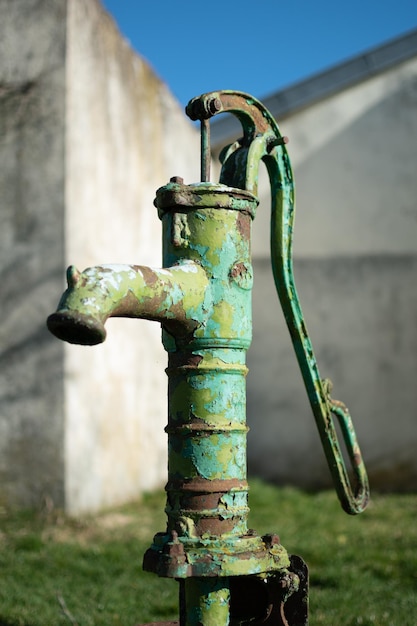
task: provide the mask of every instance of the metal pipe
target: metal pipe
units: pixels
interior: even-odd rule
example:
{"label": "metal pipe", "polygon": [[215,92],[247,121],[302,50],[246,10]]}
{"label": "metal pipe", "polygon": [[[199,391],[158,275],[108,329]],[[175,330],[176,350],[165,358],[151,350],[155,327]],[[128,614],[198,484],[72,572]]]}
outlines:
{"label": "metal pipe", "polygon": [[229,626],[230,622],[229,606],[230,602],[230,591],[228,578],[220,578],[195,577],[184,580],[184,604],[183,619],[185,626]]}
{"label": "metal pipe", "polygon": [[206,182],[210,181],[211,157],[210,134],[210,125],[208,119],[202,119],[201,122],[201,181]]}
{"label": "metal pipe", "polygon": [[163,322],[167,330],[172,329],[180,336],[186,336],[192,333],[204,318],[203,304],[209,307],[210,293],[207,277],[201,266],[191,261],[185,261],[172,268],[158,269],[135,265],[105,265],[88,268],[81,273],[73,265],[67,269],[67,279],[68,287],[59,302],[57,311],[48,317],[47,323],[49,330],[59,338],[68,342],[86,345],[93,345],[103,342],[106,336],[105,323],[109,317],[135,317]]}

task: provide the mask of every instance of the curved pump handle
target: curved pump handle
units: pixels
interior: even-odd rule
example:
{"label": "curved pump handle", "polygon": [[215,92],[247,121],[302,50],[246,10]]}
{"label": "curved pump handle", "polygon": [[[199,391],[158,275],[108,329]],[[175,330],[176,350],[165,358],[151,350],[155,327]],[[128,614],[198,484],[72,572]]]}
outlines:
{"label": "curved pump handle", "polygon": [[257,196],[258,169],[260,160],[263,159],[265,150],[269,153],[275,145],[288,143],[287,137],[281,136],[278,126],[269,111],[257,100],[248,94],[232,91],[221,91],[204,94],[191,100],[186,107],[186,113],[193,120],[201,120],[201,181],[208,181],[210,174],[210,163],[211,159],[209,119],[218,113],[227,112],[232,113],[238,118],[242,125],[244,134],[242,138],[224,149],[219,158],[223,164],[220,181],[233,187],[247,190]]}
{"label": "curved pump handle", "polygon": [[[285,146],[287,139],[281,135],[276,121],[265,107],[256,99],[244,93],[232,91],[221,91],[204,94],[191,100],[185,110],[191,119],[201,121],[201,164],[202,180],[209,180],[210,150],[209,118],[223,112],[233,113],[243,126],[243,137],[224,149],[219,157],[222,162],[220,182],[230,186],[246,190],[256,195],[260,160],[264,162],[268,171],[271,188],[271,260],[276,287],[304,381],[326,457],[342,507],[348,514],[356,514],[364,511],[369,499],[369,483],[349,411],[343,403],[330,397],[331,381],[321,379],[311,342],[305,324],[294,281],[292,259],[292,235],[295,209],[293,176],[289,157]],[[338,420],[346,450],[352,467],[353,479],[351,483],[344,461],[335,426],[334,417]]]}

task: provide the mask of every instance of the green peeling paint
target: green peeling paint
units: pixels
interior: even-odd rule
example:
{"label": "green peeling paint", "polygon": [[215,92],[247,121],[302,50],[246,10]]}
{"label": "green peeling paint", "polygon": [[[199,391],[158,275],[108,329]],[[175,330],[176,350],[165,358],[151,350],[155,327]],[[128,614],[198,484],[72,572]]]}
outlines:
{"label": "green peeling paint", "polygon": [[229,611],[230,593],[227,579],[223,578],[208,578],[190,578],[185,581],[184,586],[186,621],[187,626],[228,626],[229,622]]}
{"label": "green peeling paint", "polygon": [[[191,118],[202,121],[202,182],[186,186],[177,178],[157,191],[155,202],[163,229],[163,269],[132,265],[106,265],[89,268],[81,273],[73,265],[67,272],[68,288],[60,300],[57,312],[48,318],[48,326],[56,336],[72,343],[93,345],[106,339],[105,321],[111,316],[144,318],[162,323],[162,342],[168,354],[168,437],[167,530],[157,534],[144,559],[144,568],[161,576],[184,579],[184,626],[227,626],[230,622],[228,577],[288,573],[289,557],[276,536],[261,538],[247,528],[248,490],[246,479],[246,373],[245,356],[252,339],[251,295],[253,276],[250,251],[251,223],[256,214],[259,161],[266,163],[271,185],[271,255],[276,287],[341,504],[350,513],[360,512],[366,505],[370,489],[350,416],[346,406],[330,397],[330,383],[321,379],[302,314],[292,272],[292,237],[294,213],[294,189],[291,167],[284,140],[273,117],[256,99],[236,91],[208,93],[192,100],[186,109]],[[243,137],[222,151],[220,184],[207,182],[209,146],[208,119],[219,112],[232,112],[243,126]],[[351,487],[336,435],[332,417],[338,418],[356,482]]]}

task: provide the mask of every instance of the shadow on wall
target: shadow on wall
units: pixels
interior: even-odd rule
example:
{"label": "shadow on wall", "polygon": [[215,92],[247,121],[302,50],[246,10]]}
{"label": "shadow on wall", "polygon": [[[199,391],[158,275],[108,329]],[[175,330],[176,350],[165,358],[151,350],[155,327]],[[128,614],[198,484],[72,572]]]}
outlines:
{"label": "shadow on wall", "polygon": [[[409,409],[417,405],[417,386],[410,384],[412,373],[417,371],[417,338],[415,328],[417,308],[417,291],[409,288],[414,283],[417,270],[417,256],[390,257],[376,256],[318,259],[300,259],[295,262],[296,283],[322,378],[329,378],[334,382],[333,396],[345,402],[350,410],[373,488],[400,491],[415,490],[417,483],[415,452],[417,441],[414,410]],[[254,261],[254,331],[253,346],[248,355],[248,424],[250,428],[248,444],[249,471],[280,484],[289,483],[308,488],[328,487],[331,482],[313,417],[275,290],[268,259]]]}

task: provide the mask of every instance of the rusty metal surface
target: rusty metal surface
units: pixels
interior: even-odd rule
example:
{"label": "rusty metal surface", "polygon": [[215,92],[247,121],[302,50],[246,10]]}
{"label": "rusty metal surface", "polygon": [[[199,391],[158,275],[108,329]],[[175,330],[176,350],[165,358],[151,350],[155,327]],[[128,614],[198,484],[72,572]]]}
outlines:
{"label": "rusty metal surface", "polygon": [[230,626],[258,626],[262,624],[269,626],[308,626],[308,570],[306,565],[300,557],[293,555],[290,558],[290,568],[283,572],[276,572],[269,575],[258,576],[236,577],[230,579],[231,600],[230,605]]}
{"label": "rusty metal surface", "polygon": [[144,569],[156,573],[160,576],[179,579],[191,577],[221,577],[247,575],[276,571],[286,571],[290,564],[289,558],[285,548],[281,545],[277,536],[272,543],[268,536],[259,537],[254,533],[227,539],[214,535],[206,539],[201,538],[193,541],[178,536],[174,530],[171,534],[163,533],[158,533],[154,538],[153,546],[144,554]]}
{"label": "rusty metal surface", "polygon": [[[167,530],[157,533],[144,558],[144,569],[180,580],[180,622],[157,622],[152,626],[243,626],[260,623],[282,626],[305,626],[308,614],[308,583],[306,566],[299,557],[290,557],[275,533],[261,537],[247,528],[248,488],[246,477],[246,353],[252,339],[251,294],[253,278],[250,249],[251,223],[256,213],[259,163],[265,161],[271,184],[271,255],[276,286],[329,465],[342,506],[350,514],[365,509],[369,493],[367,477],[350,415],[344,404],[331,398],[329,381],[321,379],[299,303],[292,268],[292,235],[294,215],[294,186],[286,142],[273,118],[259,101],[239,91],[210,92],[192,100],[186,110],[191,118],[201,120],[201,182],[187,186],[179,176],[157,191],[155,202],[163,228],[163,267],[158,269],[137,265],[99,265],[80,272],[72,265],[67,272],[68,287],[59,303],[57,311],[48,318],[48,327],[56,336],[71,343],[93,345],[106,340],[105,322],[111,316],[143,318],[161,323],[163,345],[168,354],[168,434]],[[220,184],[210,183],[210,118],[222,112],[232,112],[241,122],[244,136],[223,150]],[[346,470],[332,417],[338,419],[355,478],[352,484]]]}

